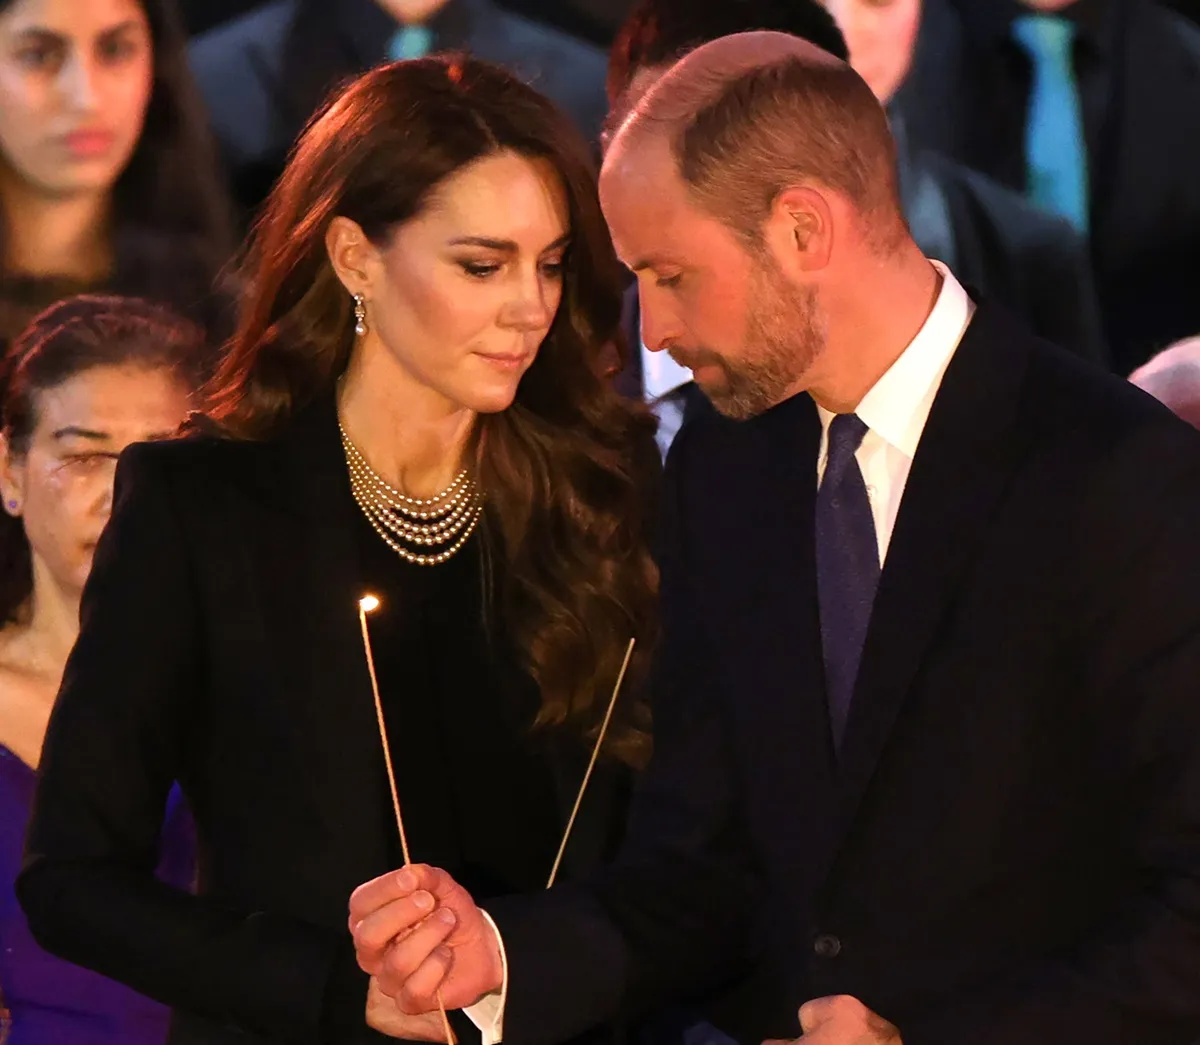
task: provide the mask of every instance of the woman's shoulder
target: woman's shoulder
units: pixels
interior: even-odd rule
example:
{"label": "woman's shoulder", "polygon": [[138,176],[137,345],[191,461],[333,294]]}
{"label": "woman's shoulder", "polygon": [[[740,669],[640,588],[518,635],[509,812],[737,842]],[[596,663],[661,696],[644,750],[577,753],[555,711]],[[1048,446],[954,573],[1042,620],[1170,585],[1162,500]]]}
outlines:
{"label": "woman's shoulder", "polygon": [[276,443],[239,440],[210,435],[190,434],[179,438],[134,444],[122,454],[118,470],[118,483],[124,487],[131,486],[142,489],[150,486],[170,492],[172,499],[192,500],[210,498],[214,492],[224,489],[232,490],[257,485],[260,477],[278,474],[279,448]]}

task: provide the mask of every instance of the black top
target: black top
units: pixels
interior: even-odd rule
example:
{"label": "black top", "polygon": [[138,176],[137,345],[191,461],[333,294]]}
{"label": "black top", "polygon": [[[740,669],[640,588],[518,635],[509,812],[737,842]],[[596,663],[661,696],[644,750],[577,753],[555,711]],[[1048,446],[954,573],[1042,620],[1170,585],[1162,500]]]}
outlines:
{"label": "black top", "polygon": [[[367,619],[395,767],[398,793],[413,860],[445,868],[480,901],[500,894],[543,887],[552,865],[561,828],[544,738],[532,729],[539,701],[535,684],[517,667],[494,606],[486,606],[481,540],[477,532],[453,558],[435,567],[410,564],[388,546],[359,511],[356,530],[364,589],[378,596],[382,605]],[[400,866],[402,858],[389,795],[384,831],[393,841],[393,864]]]}
{"label": "black top", "polygon": [[[81,626],[47,736],[18,894],[40,945],[174,1007],[171,1045],[351,1044],[374,1039],[364,1028],[365,976],[356,967],[347,921],[349,896],[360,885],[401,864],[356,604],[368,585],[384,602],[370,624],[413,858],[440,862],[484,896],[542,887],[588,761],[589,747],[581,737],[528,731],[537,698],[502,641],[503,629],[484,630],[482,605],[479,539],[439,568],[404,564],[375,534],[353,501],[331,396],[302,414],[282,436],[258,443],[200,439],[132,446],[118,467],[113,509],[83,598]],[[579,879],[612,853],[624,823],[628,776],[619,766],[599,765],[564,860],[563,879]],[[177,779],[198,822],[201,882],[194,897],[165,889],[151,875],[164,806]]]}

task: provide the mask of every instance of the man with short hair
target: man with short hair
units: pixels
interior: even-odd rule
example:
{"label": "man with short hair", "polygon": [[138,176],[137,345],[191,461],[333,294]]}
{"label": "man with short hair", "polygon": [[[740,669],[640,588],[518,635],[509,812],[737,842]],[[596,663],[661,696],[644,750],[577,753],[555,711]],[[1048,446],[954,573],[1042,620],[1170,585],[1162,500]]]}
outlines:
{"label": "man with short hair", "polygon": [[551,1045],[619,1012],[706,992],[760,959],[774,976],[722,1028],[744,1043],[803,1034],[806,1045],[1190,1045],[1200,1038],[1200,744],[1200,436],[1126,383],[1030,336],[996,303],[972,299],[950,270],[923,257],[901,217],[892,143],[884,114],[866,84],[842,62],[791,35],[748,32],[698,47],[652,86],[617,130],[604,162],[600,194],[618,253],[639,279],[646,344],[688,365],[713,406],[685,424],[669,459],[660,533],[664,638],[655,683],[655,754],[644,779],[623,859],[590,886],[495,900],[485,916],[443,871],[416,866],[363,885],[349,907],[360,962],[406,1010],[495,1001],[507,1045]]}
{"label": "man with short hair", "polygon": [[[895,114],[889,114],[893,135],[897,140],[900,196],[906,221],[923,253],[948,265],[962,282],[1012,309],[1039,335],[1096,362],[1107,362],[1090,266],[1082,239],[1063,219],[1041,213],[1015,193],[950,160],[910,148]],[[608,73],[609,123],[620,123],[620,114],[682,55],[701,44],[731,33],[760,29],[791,33],[852,64],[886,107],[905,77],[919,18],[920,0],[900,0],[884,7],[865,0],[827,0],[828,10],[815,0],[741,0],[705,5],[689,0],[639,0],[611,47]],[[651,353],[641,342],[637,290],[631,286],[625,298],[624,329],[632,350],[617,385],[626,395],[645,398],[659,417],[658,440],[664,456],[685,418],[699,407],[690,373],[664,353]],[[846,39],[832,13],[846,19]]]}

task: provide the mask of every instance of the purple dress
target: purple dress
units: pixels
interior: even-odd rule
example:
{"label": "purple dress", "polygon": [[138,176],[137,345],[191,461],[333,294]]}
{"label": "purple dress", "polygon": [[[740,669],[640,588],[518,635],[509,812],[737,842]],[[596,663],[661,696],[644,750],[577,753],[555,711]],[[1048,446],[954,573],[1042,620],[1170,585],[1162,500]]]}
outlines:
{"label": "purple dress", "polygon": [[[0,744],[0,988],[13,1018],[8,1045],[163,1045],[167,1031],[169,1010],[116,982],[47,954],[34,942],[14,893],[14,882],[20,865],[24,837],[37,777],[32,769]],[[172,884],[188,889],[193,878],[194,848],[192,824],[177,789],[171,795],[163,838],[163,857],[158,876]]]}

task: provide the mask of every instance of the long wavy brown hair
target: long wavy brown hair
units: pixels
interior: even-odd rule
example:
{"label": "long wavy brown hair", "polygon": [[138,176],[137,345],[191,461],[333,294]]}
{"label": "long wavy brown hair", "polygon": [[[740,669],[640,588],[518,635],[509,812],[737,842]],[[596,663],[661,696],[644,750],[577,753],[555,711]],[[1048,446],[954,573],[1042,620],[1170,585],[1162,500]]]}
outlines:
{"label": "long wavy brown hair", "polygon": [[657,455],[649,412],[615,394],[601,362],[619,342],[620,276],[596,194],[594,171],[585,142],[549,101],[502,69],[466,57],[437,57],[380,66],[348,85],[305,129],[251,236],[243,266],[248,293],[235,335],[206,396],[206,424],[231,438],[262,439],[277,435],[305,405],[332,392],[354,346],[352,303],[331,265],[323,239],[334,216],[353,219],[376,246],[386,246],[397,227],[418,215],[440,183],[465,166],[502,150],[553,163],[569,200],[572,239],[559,311],[509,410],[479,417],[472,440],[475,472],[486,497],[485,539],[506,632],[541,691],[540,726],[570,725],[588,735],[597,731],[631,636],[639,648],[610,729],[608,750],[630,763],[640,763],[648,748],[648,719],[640,690],[655,639],[657,573],[647,546]]}

